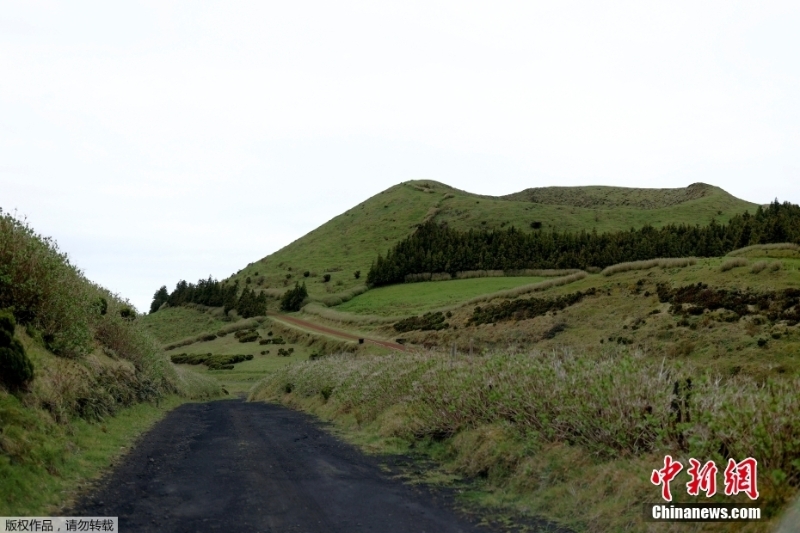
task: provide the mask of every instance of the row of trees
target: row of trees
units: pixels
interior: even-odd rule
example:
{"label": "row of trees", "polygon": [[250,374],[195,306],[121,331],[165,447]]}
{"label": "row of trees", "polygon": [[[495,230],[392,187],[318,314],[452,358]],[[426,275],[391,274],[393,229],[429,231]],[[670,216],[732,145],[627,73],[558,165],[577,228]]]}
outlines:
{"label": "row of trees", "polygon": [[800,206],[776,201],[764,208],[759,207],[754,214],[745,213],[734,217],[725,225],[712,221],[708,226],[668,225],[660,228],[648,227],[610,233],[542,231],[524,232],[514,228],[492,231],[487,230],[462,232],[431,222],[421,225],[416,232],[388,251],[386,257],[378,256],[366,278],[371,287],[403,282],[408,274],[454,272],[469,270],[491,270],[605,267],[617,263],[661,257],[710,257],[723,255],[735,249],[755,244],[790,242],[800,243]]}
{"label": "row of trees", "polygon": [[226,315],[232,308],[236,310],[240,315],[247,318],[266,314],[267,298],[264,292],[259,293],[249,288],[245,288],[240,293],[238,280],[231,283],[220,282],[210,277],[206,279],[201,279],[195,284],[182,280],[177,283],[176,288],[169,294],[166,286],[162,286],[154,295],[149,312],[154,313],[165,303],[173,307],[191,303],[214,307],[224,307]]}

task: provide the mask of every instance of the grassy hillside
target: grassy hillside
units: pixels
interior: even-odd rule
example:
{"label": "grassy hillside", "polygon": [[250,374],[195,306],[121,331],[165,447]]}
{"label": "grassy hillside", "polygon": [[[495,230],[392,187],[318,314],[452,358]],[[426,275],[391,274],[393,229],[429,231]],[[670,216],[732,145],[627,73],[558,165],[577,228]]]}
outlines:
{"label": "grassy hillside", "polygon": [[[724,223],[732,216],[756,208],[754,204],[735,198],[719,188],[702,184],[695,184],[685,189],[630,189],[610,187],[575,187],[531,189],[504,197],[481,196],[462,191],[434,181],[410,181],[392,187],[368,199],[271,255],[249,265],[232,278],[244,284],[250,278],[250,286],[265,288],[280,288],[305,279],[312,297],[335,293],[361,284],[373,260],[412,232],[417,225],[427,220],[446,222],[455,229],[515,227],[527,230],[537,221],[544,229],[613,231],[648,225],[659,226],[670,223],[708,224],[712,219]],[[326,272],[332,276],[330,282],[324,284],[322,277]],[[355,271],[361,271],[362,280],[354,278]],[[305,270],[311,274],[307,279],[302,277]]]}
{"label": "grassy hillside", "polygon": [[[443,465],[434,479],[478,478],[478,491],[469,494],[470,500],[539,514],[580,531],[645,531],[640,504],[658,500],[658,490],[648,480],[667,452],[687,465],[689,456],[724,464],[728,457],[755,456],[759,462],[759,505],[767,520],[749,524],[705,524],[694,531],[772,531],[800,486],[800,425],[796,416],[800,373],[800,326],[793,317],[800,309],[800,254],[796,246],[776,247],[768,245],[725,257],[682,262],[674,260],[646,269],[655,261],[624,265],[594,275],[573,276],[574,282],[515,297],[500,296],[450,309],[447,330],[402,332],[411,353],[384,356],[336,356],[279,368],[252,391],[252,398],[283,401],[334,421],[353,440],[382,451],[421,450]],[[458,280],[395,285],[367,292],[338,307],[362,313],[391,312],[391,306],[419,296],[419,313],[448,293]],[[695,303],[678,308],[661,296],[706,283]],[[755,304],[739,305],[734,302],[743,294],[765,295]],[[677,501],[694,501],[676,481],[672,489]],[[377,325],[374,334],[398,335],[391,324]],[[527,304],[560,300],[568,303],[556,309]],[[712,502],[749,501],[717,495]],[[719,298],[728,298],[728,307],[711,309]],[[399,291],[390,298],[380,291]],[[664,531],[684,530],[677,525]]]}

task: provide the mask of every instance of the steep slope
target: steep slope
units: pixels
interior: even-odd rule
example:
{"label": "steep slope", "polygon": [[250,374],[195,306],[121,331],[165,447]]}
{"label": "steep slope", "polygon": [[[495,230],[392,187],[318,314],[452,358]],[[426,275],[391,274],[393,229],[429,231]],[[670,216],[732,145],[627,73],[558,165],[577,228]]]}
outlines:
{"label": "steep slope", "polygon": [[[476,195],[433,181],[422,180],[398,184],[368,199],[271,255],[248,265],[232,278],[250,286],[262,288],[282,288],[304,278],[312,296],[340,292],[364,282],[353,275],[358,270],[365,276],[373,260],[412,232],[417,225],[427,220],[445,222],[457,229],[497,228],[512,226],[529,231],[534,223],[545,229],[603,231],[622,230],[649,224],[659,226],[670,223],[706,224],[713,219],[723,223],[737,213],[755,209],[756,205],[736,198],[719,188],[703,184],[675,189],[633,189],[613,187],[552,187],[527,190],[503,197]],[[329,283],[322,280],[325,273],[332,275]],[[308,270],[308,279],[302,276]]]}

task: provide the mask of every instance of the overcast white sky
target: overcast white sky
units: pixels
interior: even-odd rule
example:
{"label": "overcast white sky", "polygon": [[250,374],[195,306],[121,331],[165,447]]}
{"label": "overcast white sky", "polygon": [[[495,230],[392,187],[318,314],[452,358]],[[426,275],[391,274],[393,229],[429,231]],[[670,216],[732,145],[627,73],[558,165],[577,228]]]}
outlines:
{"label": "overcast white sky", "polygon": [[535,186],[598,184],[678,188],[699,181],[721,186],[739,197],[764,204],[776,197],[800,204],[800,2],[464,2],[168,2],[3,1],[0,5],[0,207],[24,215],[39,232],[54,237],[88,277],[129,298],[144,311],[157,287],[211,275],[220,279],[288,243],[377,192],[406,179],[435,179],[472,192],[500,195]]}

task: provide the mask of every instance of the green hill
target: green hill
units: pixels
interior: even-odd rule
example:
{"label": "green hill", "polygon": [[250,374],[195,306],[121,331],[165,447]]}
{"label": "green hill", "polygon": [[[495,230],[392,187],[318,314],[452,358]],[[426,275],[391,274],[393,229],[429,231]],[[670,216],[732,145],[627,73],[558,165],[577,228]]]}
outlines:
{"label": "green hill", "polygon": [[[545,229],[614,231],[641,227],[648,224],[658,227],[670,223],[706,224],[713,220],[723,223],[736,214],[755,209],[756,205],[734,197],[720,188],[700,183],[677,189],[640,189],[596,186],[536,188],[501,197],[472,194],[434,181],[408,181],[394,186],[366,200],[276,252],[249,265],[231,278],[246,284],[248,276],[254,288],[282,288],[303,279],[303,273],[309,271],[307,284],[312,297],[339,292],[363,283],[363,277],[357,280],[354,275],[357,270],[365,277],[373,260],[412,232],[418,224],[430,220],[447,223],[455,229],[501,228],[512,226],[530,231],[534,224]],[[322,276],[327,273],[332,276],[326,284]]]}

